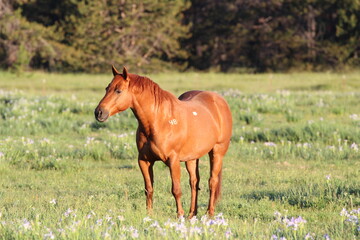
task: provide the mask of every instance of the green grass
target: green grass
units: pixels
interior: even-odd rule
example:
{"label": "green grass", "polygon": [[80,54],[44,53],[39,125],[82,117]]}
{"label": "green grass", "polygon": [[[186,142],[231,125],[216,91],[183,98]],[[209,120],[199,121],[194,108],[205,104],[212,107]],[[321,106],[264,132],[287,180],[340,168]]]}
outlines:
{"label": "green grass", "polygon": [[[329,73],[309,73],[245,75],[204,73],[167,73],[150,75],[160,86],[177,94],[190,89],[205,89],[217,91],[225,97],[230,105],[234,119],[232,143],[224,161],[222,198],[216,210],[220,215],[213,219],[207,219],[205,215],[208,199],[208,189],[209,165],[207,156],[200,160],[201,175],[198,219],[191,221],[177,220],[168,168],[160,162],[155,165],[154,213],[148,217],[146,211],[142,177],[136,161],[135,132],[137,124],[130,110],[114,116],[105,123],[99,123],[94,120],[93,111],[104,92],[105,87],[111,79],[111,75],[25,73],[19,76],[5,72],[0,72],[0,239],[94,239],[105,238],[176,239],[180,238],[195,239],[281,239],[325,239],[326,235],[333,239],[358,239],[360,234],[360,112],[360,76],[356,73],[337,74]],[[188,210],[190,197],[187,172],[182,168],[183,205]]]}

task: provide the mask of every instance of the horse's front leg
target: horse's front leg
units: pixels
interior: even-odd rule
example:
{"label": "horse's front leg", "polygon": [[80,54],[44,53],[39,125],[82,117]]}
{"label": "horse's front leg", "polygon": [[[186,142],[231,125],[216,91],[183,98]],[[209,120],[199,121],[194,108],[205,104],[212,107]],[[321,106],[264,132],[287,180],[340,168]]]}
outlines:
{"label": "horse's front leg", "polygon": [[183,216],[184,215],[184,211],[182,207],[181,198],[182,193],[181,188],[180,180],[181,174],[180,161],[177,159],[169,159],[167,163],[168,167],[169,165],[172,181],[172,193],[175,199],[177,208],[177,216],[178,218]]}
{"label": "horse's front leg", "polygon": [[153,186],[153,169],[154,161],[147,161],[139,159],[138,162],[140,168],[143,176],[145,185],[146,205],[147,210],[150,215],[152,212],[152,208]]}

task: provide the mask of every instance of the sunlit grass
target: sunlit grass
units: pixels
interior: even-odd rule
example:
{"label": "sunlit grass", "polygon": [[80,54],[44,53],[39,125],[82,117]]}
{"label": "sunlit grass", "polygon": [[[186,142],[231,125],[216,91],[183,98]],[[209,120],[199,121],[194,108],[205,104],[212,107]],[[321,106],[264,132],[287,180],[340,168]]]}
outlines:
{"label": "sunlit grass", "polygon": [[[155,74],[149,76],[163,87],[177,94],[188,89],[208,89],[215,90],[224,96],[230,104],[234,121],[232,143],[224,161],[223,178],[223,195],[217,210],[217,219],[204,218],[208,200],[207,180],[209,176],[209,164],[206,156],[200,160],[200,176],[199,214],[196,220],[177,220],[168,168],[160,162],[155,165],[154,213],[149,217],[146,212],[142,177],[136,162],[135,132],[137,123],[130,110],[115,116],[105,123],[99,123],[94,120],[93,111],[112,75],[60,74],[29,73],[19,76],[1,72],[0,83],[0,239],[90,239],[109,238],[172,239],[176,238],[195,239],[327,239],[358,239],[360,231],[359,218],[360,196],[360,106],[359,79],[357,74],[313,74],[307,73],[293,74],[230,75],[209,73]],[[187,171],[182,168],[183,203],[185,208],[189,208],[190,195]]]}
{"label": "sunlit grass", "polygon": [[[231,88],[236,89],[244,93],[269,93],[283,90],[298,91],[329,91],[354,92],[360,90],[360,75],[358,72],[340,73],[295,73],[285,74],[277,73],[255,74],[233,74],[211,73],[199,73],[190,72],[186,73],[161,73],[145,74],[150,78],[160,84],[161,87],[178,95],[190,89],[212,90],[214,91],[227,90]],[[110,67],[108,74],[101,74],[93,75],[81,73],[75,74],[65,74],[34,72],[23,73],[19,75],[6,72],[0,72],[0,89],[12,91],[15,89],[21,90],[33,95],[51,95],[49,94],[61,95],[69,97],[74,96],[83,99],[97,99],[103,95],[105,86],[111,81],[112,76]],[[130,67],[129,72],[133,73]]]}

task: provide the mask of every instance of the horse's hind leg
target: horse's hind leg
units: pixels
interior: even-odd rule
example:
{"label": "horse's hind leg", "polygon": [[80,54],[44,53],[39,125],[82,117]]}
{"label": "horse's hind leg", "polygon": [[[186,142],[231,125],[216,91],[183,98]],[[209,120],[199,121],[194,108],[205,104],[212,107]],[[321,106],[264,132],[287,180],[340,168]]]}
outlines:
{"label": "horse's hind leg", "polygon": [[186,163],[186,167],[189,174],[190,179],[189,181],[191,189],[191,201],[189,214],[188,218],[190,219],[195,216],[196,216],[197,212],[197,204],[199,185],[200,178],[198,166],[199,162],[199,159],[195,159],[197,160],[187,161]]}
{"label": "horse's hind leg", "polygon": [[228,144],[222,145],[223,144],[218,144],[214,146],[214,148],[209,152],[210,162],[210,175],[209,182],[210,196],[209,203],[207,211],[210,216],[213,216],[214,214],[215,209],[215,205],[221,193],[222,168],[222,164],[223,158],[227,150],[228,146]]}

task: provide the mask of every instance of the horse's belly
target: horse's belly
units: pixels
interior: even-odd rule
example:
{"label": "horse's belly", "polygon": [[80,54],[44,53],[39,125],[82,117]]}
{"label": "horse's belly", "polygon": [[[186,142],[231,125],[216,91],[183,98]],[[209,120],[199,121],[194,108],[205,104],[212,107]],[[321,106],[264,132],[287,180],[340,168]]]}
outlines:
{"label": "horse's belly", "polygon": [[210,152],[216,143],[215,138],[211,137],[210,139],[206,136],[199,135],[199,136],[191,138],[191,137],[186,138],[182,145],[180,141],[169,141],[171,140],[166,141],[161,144],[157,144],[157,143],[153,141],[149,143],[149,154],[159,160],[166,161],[172,156],[176,156],[180,161],[186,161],[200,158]]}
{"label": "horse's belly", "polygon": [[189,133],[181,149],[180,154],[180,160],[185,161],[190,160],[197,159],[203,156],[212,150],[217,141],[218,134],[217,127],[209,121],[210,122],[204,122],[200,124],[195,124],[190,126]]}
{"label": "horse's belly", "polygon": [[201,143],[199,144],[193,143],[193,145],[189,146],[183,148],[180,153],[179,156],[180,161],[185,161],[197,159],[205,155],[211,151],[215,144],[216,143],[208,144],[210,143],[205,144]]}

